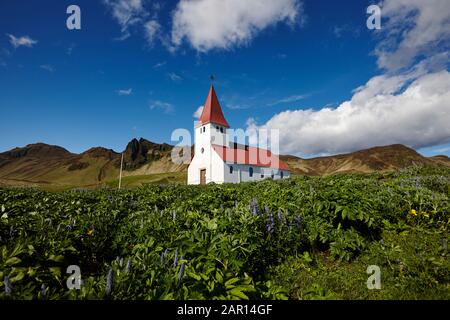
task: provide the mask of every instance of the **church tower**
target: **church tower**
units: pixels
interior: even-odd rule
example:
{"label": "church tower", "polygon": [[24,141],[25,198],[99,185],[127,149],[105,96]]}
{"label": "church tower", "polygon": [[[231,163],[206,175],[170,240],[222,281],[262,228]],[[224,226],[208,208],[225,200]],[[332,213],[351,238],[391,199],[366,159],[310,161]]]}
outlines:
{"label": "church tower", "polygon": [[222,162],[213,149],[213,145],[228,147],[228,138],[227,131],[230,127],[224,116],[213,85],[211,86],[199,120],[195,126],[195,132],[194,136],[195,142],[194,157],[188,170],[188,184],[204,184],[212,181],[223,180],[223,170],[216,164]]}

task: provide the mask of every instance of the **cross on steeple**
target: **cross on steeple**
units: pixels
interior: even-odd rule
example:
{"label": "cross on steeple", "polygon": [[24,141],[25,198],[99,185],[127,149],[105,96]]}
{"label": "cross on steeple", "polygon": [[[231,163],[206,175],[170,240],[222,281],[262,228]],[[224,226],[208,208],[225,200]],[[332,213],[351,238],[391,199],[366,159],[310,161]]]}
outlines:
{"label": "cross on steeple", "polygon": [[215,80],[215,76],[211,74],[209,78],[211,82],[211,84],[213,84]]}

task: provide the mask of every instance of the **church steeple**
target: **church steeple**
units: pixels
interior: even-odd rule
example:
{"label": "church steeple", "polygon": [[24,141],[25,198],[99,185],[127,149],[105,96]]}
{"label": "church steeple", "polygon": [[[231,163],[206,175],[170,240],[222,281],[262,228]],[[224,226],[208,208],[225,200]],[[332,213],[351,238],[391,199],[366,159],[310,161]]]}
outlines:
{"label": "church steeple", "polygon": [[204,105],[202,113],[197,124],[197,127],[208,123],[212,123],[220,125],[224,127],[229,128],[230,127],[224,116],[213,85],[211,85],[206,101]]}

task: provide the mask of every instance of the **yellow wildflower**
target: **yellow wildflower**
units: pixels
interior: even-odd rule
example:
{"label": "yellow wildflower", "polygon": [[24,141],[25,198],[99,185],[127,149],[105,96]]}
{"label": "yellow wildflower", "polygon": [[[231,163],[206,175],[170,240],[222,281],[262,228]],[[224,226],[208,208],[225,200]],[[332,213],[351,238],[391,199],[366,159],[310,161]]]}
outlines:
{"label": "yellow wildflower", "polygon": [[89,229],[87,233],[88,236],[93,236],[94,232],[94,229]]}
{"label": "yellow wildflower", "polygon": [[424,217],[429,218],[429,214],[426,212],[421,212],[421,213]]}
{"label": "yellow wildflower", "polygon": [[411,215],[416,216],[417,216],[417,213],[415,209],[411,209],[410,212]]}

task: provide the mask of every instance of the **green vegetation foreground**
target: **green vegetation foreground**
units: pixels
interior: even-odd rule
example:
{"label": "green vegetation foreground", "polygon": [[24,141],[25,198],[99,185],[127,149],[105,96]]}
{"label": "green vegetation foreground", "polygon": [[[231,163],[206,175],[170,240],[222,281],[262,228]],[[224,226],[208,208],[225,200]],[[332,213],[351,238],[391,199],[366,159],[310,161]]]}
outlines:
{"label": "green vegetation foreground", "polygon": [[[72,191],[53,193],[30,189],[0,189],[0,259],[1,299],[326,299],[450,299],[450,266],[447,249],[449,223],[450,169],[414,168],[395,173],[364,175],[339,175],[327,177],[297,177],[282,181],[267,181],[234,185],[182,186],[147,186],[132,190]],[[381,271],[381,290],[368,290],[366,269],[370,265],[378,265]],[[82,281],[81,289],[68,290],[66,269],[71,265],[80,266]]]}

